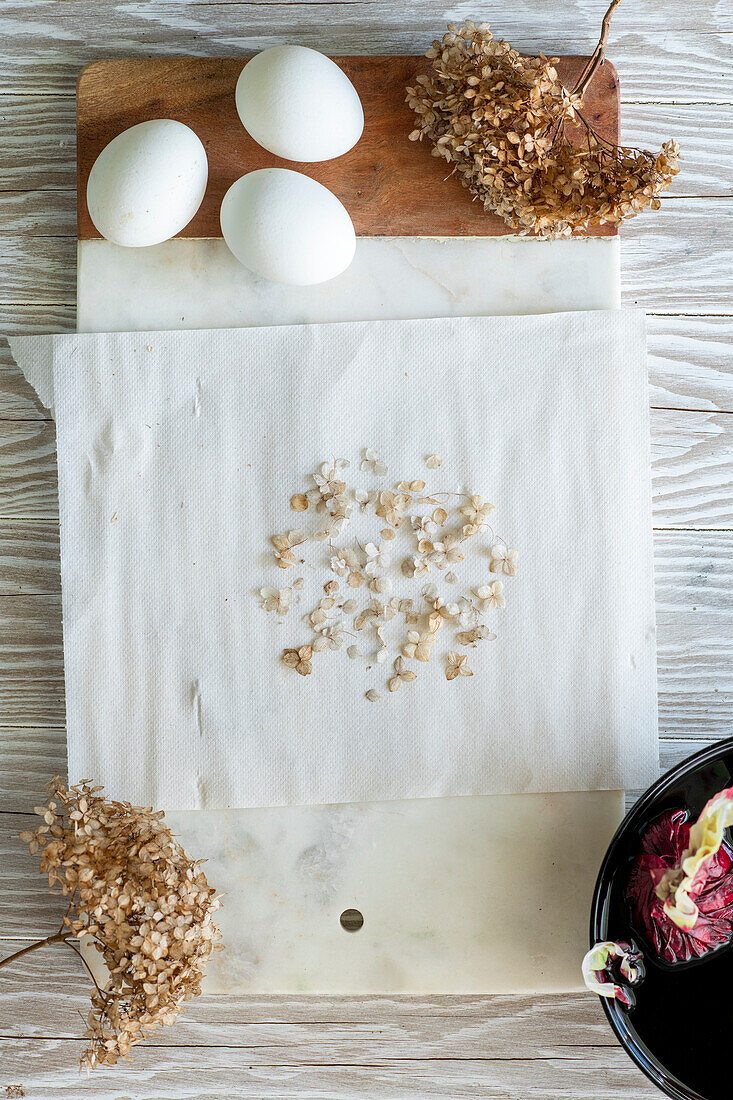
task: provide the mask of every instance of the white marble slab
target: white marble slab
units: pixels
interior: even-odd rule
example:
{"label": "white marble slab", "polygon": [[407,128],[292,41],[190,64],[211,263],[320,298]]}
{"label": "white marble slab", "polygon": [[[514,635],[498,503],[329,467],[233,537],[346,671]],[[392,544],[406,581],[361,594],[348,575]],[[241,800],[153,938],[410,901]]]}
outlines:
{"label": "white marble slab", "polygon": [[427,238],[359,238],[354,262],[345,274],[314,287],[289,287],[255,276],[236,261],[222,240],[175,240],[146,249],[126,249],[101,241],[79,242],[77,331],[93,332],[183,328],[209,328],[298,323],[453,316],[501,315],[613,308],[620,307],[618,239],[590,239],[547,243],[513,237],[438,240]]}
{"label": "white marble slab", "polygon": [[[598,866],[623,811],[622,792],[474,797],[247,811],[211,811],[167,814],[168,822],[192,853],[211,854],[206,870],[210,880],[227,891],[220,919],[228,950],[217,954],[209,967],[208,990],[217,992],[396,993],[560,992],[583,987],[579,966],[585,949],[591,897]],[[338,918],[351,907],[363,914],[363,927],[357,932],[344,931]]]}
{"label": "white marble slab", "polygon": [[[209,879],[225,893],[221,919],[226,949],[212,963],[207,983],[209,991],[272,993],[375,993],[564,992],[581,988],[579,965],[585,951],[591,891],[603,852],[624,811],[621,791],[417,800],[401,802],[168,814],[168,820],[195,857],[206,857]],[[439,240],[425,238],[361,239],[351,269],[321,287],[291,288],[257,279],[234,261],[221,240],[175,241],[148,249],[120,249],[101,240],[79,243],[78,331],[110,331],[545,312],[619,307],[619,253],[616,239],[544,243],[513,238]],[[349,907],[361,911],[365,923],[357,933],[344,930],[338,918]]]}

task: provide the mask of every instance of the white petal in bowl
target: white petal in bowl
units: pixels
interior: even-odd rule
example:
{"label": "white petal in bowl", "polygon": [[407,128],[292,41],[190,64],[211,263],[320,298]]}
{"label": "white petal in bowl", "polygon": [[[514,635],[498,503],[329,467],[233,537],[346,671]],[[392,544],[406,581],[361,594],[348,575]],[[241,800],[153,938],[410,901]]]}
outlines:
{"label": "white petal in bowl", "polygon": [[321,184],[298,172],[276,168],[257,170],[242,177],[230,187],[223,199],[220,216],[223,237],[235,257],[253,272],[281,283],[304,286],[325,282],[343,272],[352,261],[355,250],[355,232],[350,216],[336,196]]}
{"label": "white petal in bowl", "polygon": [[142,247],[164,242],[179,233],[191,220],[199,208],[207,185],[208,165],[204,146],[194,131],[182,123],[168,119],[157,119],[137,124],[115,137],[98,156],[92,168],[87,185],[87,204],[92,222],[103,237],[116,244],[131,247]]}
{"label": "white petal in bowl", "polygon": [[239,78],[236,89],[236,107],[245,129],[259,145],[278,156],[291,161],[310,162],[329,160],[342,155],[355,145],[363,132],[364,118],[362,106],[354,86],[341,69],[329,58],[315,50],[297,45],[285,45],[263,50],[246,64]]}

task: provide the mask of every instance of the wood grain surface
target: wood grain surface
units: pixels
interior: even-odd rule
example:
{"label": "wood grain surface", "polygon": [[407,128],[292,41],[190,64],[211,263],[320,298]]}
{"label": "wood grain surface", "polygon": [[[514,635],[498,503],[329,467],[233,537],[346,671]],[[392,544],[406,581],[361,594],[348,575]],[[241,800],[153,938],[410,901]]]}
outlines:
{"label": "wood grain surface", "polygon": [[[626,1],[613,18],[609,55],[620,73],[622,140],[650,146],[676,135],[683,145],[684,165],[659,213],[630,222],[621,232],[623,301],[649,312],[649,367],[653,433],[661,768],[667,768],[711,741],[733,733],[733,296],[733,66],[733,5],[727,0],[673,0]],[[81,965],[70,951],[50,954],[30,956],[24,969],[0,972],[0,1098],[8,1085],[21,1084],[33,1100],[180,1100],[421,1100],[652,1100],[659,1095],[618,1047],[594,997],[201,998],[175,1028],[154,1035],[129,1064],[80,1079],[76,1066],[88,988]],[[74,328],[75,240],[74,84],[83,64],[110,57],[242,56],[268,45],[297,41],[335,55],[420,54],[450,19],[488,17],[494,30],[528,53],[587,54],[593,46],[606,0],[516,0],[478,9],[464,0],[447,10],[433,0],[273,3],[87,0],[5,0],[0,7],[0,332],[70,331]],[[64,768],[65,755],[53,426],[0,340],[0,938],[0,955],[54,928],[61,911],[17,838],[50,775]]]}
{"label": "wood grain surface", "polygon": [[[87,180],[95,159],[110,140],[134,124],[156,118],[171,118],[190,126],[203,142],[210,167],[207,190],[197,213],[178,237],[221,237],[219,212],[225,192],[242,175],[261,168],[285,167],[297,170],[319,181],[336,195],[350,213],[357,236],[506,236],[506,223],[496,215],[485,212],[471,197],[443,159],[431,156],[429,144],[407,140],[416,120],[405,100],[405,90],[432,67],[427,58],[412,56],[344,56],[333,58],[355,86],[365,112],[364,134],[351,150],[334,160],[313,164],[293,164],[267,152],[249,136],[237,115],[234,90],[245,61],[230,58],[116,59],[91,63],[81,72],[77,86],[77,164],[78,236],[80,240],[100,237],[90,217],[86,201]],[[613,66],[605,62],[596,73],[585,97],[584,114],[605,139],[617,141],[619,112],[618,79]],[[557,60],[558,75],[567,87],[574,87],[588,57],[567,57]],[[593,226],[589,236],[615,236],[615,226]]]}

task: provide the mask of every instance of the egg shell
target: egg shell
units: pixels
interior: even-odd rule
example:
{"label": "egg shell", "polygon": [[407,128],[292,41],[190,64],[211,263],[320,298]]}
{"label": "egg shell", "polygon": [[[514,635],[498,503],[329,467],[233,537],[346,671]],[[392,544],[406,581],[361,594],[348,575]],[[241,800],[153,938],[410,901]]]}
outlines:
{"label": "egg shell", "polygon": [[201,204],[207,186],[208,164],[204,146],[192,129],[182,123],[168,119],[157,119],[137,124],[118,135],[99,154],[90,173],[87,186],[87,203],[91,219],[102,236],[116,244],[131,247],[142,247],[164,242],[177,234],[190,222]]}
{"label": "egg shell", "polygon": [[254,171],[240,178],[229,188],[222,202],[220,217],[223,236],[229,248],[241,263],[256,273],[281,283],[306,286],[324,282],[338,275],[350,265],[355,251],[355,231],[348,212],[335,195],[318,182],[300,173],[288,169],[272,168]]}
{"label": "egg shell", "polygon": [[300,45],[287,45],[269,48],[256,55],[244,67],[236,86],[236,106],[243,125],[252,138],[265,149],[284,159],[299,162],[313,162],[329,160],[342,155],[355,145],[363,132],[364,118],[362,106],[354,86],[341,69],[329,58],[315,50]]}

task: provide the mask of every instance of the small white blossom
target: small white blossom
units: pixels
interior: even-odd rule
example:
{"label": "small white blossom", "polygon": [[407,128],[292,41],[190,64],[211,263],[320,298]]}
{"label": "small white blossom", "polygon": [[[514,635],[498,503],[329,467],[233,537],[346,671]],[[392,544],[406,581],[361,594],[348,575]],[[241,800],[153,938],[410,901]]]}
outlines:
{"label": "small white blossom", "polygon": [[332,625],[327,627],[323,630],[322,635],[326,640],[327,648],[337,650],[341,648],[344,642],[345,638],[341,623],[337,622]]}
{"label": "small white blossom", "polygon": [[478,612],[471,600],[464,596],[458,600],[459,612],[459,620],[461,625],[465,627],[474,625],[478,617]]}
{"label": "small white blossom", "polygon": [[475,590],[475,594],[477,598],[477,604],[480,610],[483,611],[505,608],[506,602],[503,592],[504,585],[501,581],[497,580],[488,585],[482,586]]}
{"label": "small white blossom", "polygon": [[458,540],[455,535],[447,534],[441,542],[436,542],[433,547],[432,551],[429,555],[429,561],[439,569],[445,568],[447,564],[454,564],[464,560],[464,554],[458,547]]}
{"label": "small white blossom", "polygon": [[365,545],[364,550],[367,557],[367,562],[364,568],[364,572],[371,576],[375,576],[378,571],[385,569],[390,565],[390,556],[382,547],[370,542]]}
{"label": "small white blossom", "polygon": [[410,503],[411,498],[407,494],[394,492],[390,490],[385,490],[379,493],[379,502],[376,510],[376,514],[387,521],[393,528],[397,529],[401,526],[404,515]]}
{"label": "small white blossom", "polygon": [[359,560],[357,554],[353,549],[347,548],[340,551],[331,557],[330,562],[330,569],[340,577],[348,577],[350,572],[359,570]]}
{"label": "small white blossom", "polygon": [[260,589],[260,595],[262,599],[262,607],[269,612],[273,611],[280,615],[287,614],[290,609],[292,596],[292,588],[288,587],[280,589],[272,587],[264,587]]}
{"label": "small white blossom", "polygon": [[491,572],[501,572],[506,575],[512,577],[517,575],[517,566],[518,550],[515,548],[511,548],[502,543],[496,543],[491,548],[491,561],[489,567]]}
{"label": "small white blossom", "polygon": [[423,557],[417,555],[404,559],[402,565],[402,571],[404,575],[410,578],[423,575],[428,573],[430,569],[429,562]]}
{"label": "small white blossom", "polygon": [[368,471],[379,477],[385,476],[389,470],[386,465],[380,458],[376,451],[372,448],[367,448],[363,451],[363,455],[360,467],[361,471]]}
{"label": "small white blossom", "polygon": [[417,516],[413,515],[411,518],[411,525],[414,532],[419,536],[429,536],[437,530],[437,526],[434,520],[429,516]]}
{"label": "small white blossom", "polygon": [[354,499],[359,506],[361,512],[364,512],[370,505],[375,504],[378,498],[378,495],[376,491],[357,490],[354,495]]}

